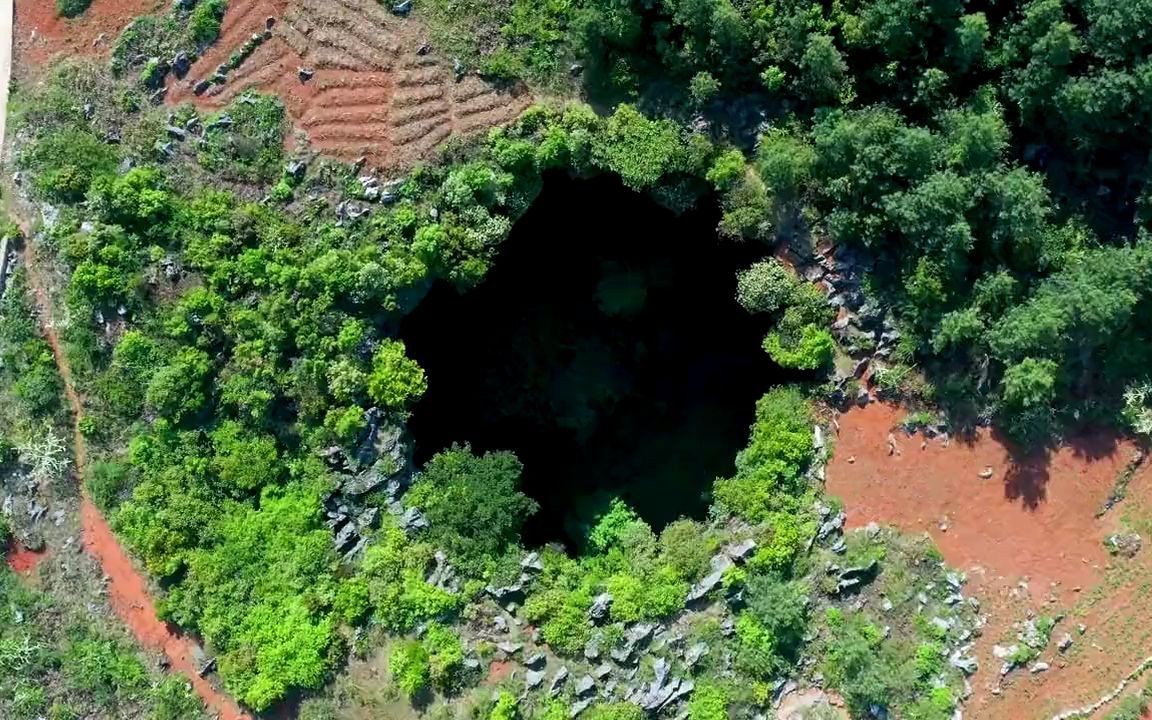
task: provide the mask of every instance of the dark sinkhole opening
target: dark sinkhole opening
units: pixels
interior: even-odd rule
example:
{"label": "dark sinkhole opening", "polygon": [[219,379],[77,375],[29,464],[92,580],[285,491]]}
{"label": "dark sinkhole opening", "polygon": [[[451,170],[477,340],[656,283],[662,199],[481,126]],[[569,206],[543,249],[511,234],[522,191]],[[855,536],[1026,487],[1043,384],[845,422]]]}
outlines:
{"label": "dark sinkhole opening", "polygon": [[713,479],[733,473],[736,453],[745,446],[756,400],[772,385],[786,378],[760,347],[770,321],[746,313],[735,300],[735,274],[765,253],[762,245],[721,240],[715,231],[719,213],[714,204],[679,216],[608,178],[580,182],[559,174],[547,176],[542,194],[512,230],[483,285],[462,294],[446,284],[436,285],[400,328],[410,354],[426,371],[430,387],[409,421],[419,464],[453,443],[470,443],[474,451],[513,450],[524,465],[523,490],[541,505],[524,529],[524,541],[531,546],[557,541],[578,547],[584,525],[611,495],[619,495],[657,530],[679,517],[704,517]]}

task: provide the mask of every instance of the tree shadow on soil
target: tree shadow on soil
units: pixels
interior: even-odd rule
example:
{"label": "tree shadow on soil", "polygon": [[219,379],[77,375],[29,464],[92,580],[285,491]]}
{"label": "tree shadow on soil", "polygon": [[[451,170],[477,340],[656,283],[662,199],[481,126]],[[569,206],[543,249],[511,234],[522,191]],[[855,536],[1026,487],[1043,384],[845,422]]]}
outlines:
{"label": "tree shadow on soil", "polygon": [[1007,438],[997,430],[993,430],[992,437],[1009,452],[1010,464],[1004,476],[1004,497],[1013,501],[1019,500],[1026,509],[1034,510],[1047,499],[1047,487],[1050,480],[1050,467],[1053,454],[1061,447],[1070,447],[1075,457],[1089,463],[1109,457],[1116,452],[1121,438],[1115,432],[1101,431],[1081,433],[1066,439],[1062,443],[1030,448],[1021,446]]}

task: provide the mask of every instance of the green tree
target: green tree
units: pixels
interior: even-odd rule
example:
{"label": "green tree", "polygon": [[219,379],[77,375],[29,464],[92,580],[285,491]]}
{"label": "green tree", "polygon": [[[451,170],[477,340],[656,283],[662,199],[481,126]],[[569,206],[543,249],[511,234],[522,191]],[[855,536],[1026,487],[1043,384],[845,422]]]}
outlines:
{"label": "green tree", "polygon": [[424,511],[430,524],[426,532],[431,542],[444,549],[462,570],[477,575],[507,548],[518,542],[520,529],[525,519],[537,510],[537,504],[518,490],[522,466],[511,452],[491,452],[475,456],[467,446],[455,446],[434,456],[427,464],[406,497],[407,503]]}
{"label": "green tree", "polygon": [[427,381],[423,369],[406,355],[404,343],[398,340],[386,339],[381,344],[373,356],[371,369],[367,379],[367,387],[369,395],[373,400],[391,410],[402,411],[418,400],[427,389]]}

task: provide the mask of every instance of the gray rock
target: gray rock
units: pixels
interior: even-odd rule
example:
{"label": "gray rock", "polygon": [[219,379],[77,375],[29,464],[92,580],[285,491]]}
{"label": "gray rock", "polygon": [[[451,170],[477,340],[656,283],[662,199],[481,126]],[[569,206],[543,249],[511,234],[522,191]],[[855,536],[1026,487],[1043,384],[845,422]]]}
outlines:
{"label": "gray rock", "polygon": [[522,559],[520,565],[526,572],[538,573],[544,571],[544,566],[540,558],[539,553],[535,552],[531,552]]}
{"label": "gray rock", "polygon": [[1030,672],[1034,674],[1038,674],[1046,671],[1050,669],[1049,663],[1045,662],[1035,662],[1030,668]]}
{"label": "gray rock", "polygon": [[593,676],[597,679],[602,681],[611,675],[613,671],[612,666],[604,662],[593,670]]}
{"label": "gray rock", "polygon": [[958,651],[950,657],[950,664],[968,676],[972,675],[979,670],[979,664],[976,658],[969,656],[963,656]]}
{"label": "gray rock", "polygon": [[301,82],[306,82],[312,79],[315,74],[315,70],[310,67],[299,67],[297,72],[298,78]]}
{"label": "gray rock", "polygon": [[699,582],[692,587],[686,599],[688,604],[696,603],[704,598],[720,586],[723,580],[723,571],[717,571],[706,576]]}
{"label": "gray rock", "polygon": [[521,652],[523,649],[523,644],[517,642],[505,641],[497,644],[496,648],[506,656],[509,657]]}
{"label": "gray rock", "polygon": [[508,632],[508,625],[504,615],[498,615],[493,618],[492,624],[495,631],[502,634]]}
{"label": "gray rock", "polygon": [[575,688],[575,693],[578,698],[584,698],[595,695],[596,685],[594,678],[589,675],[585,675],[577,681]]}
{"label": "gray rock", "polygon": [[537,670],[528,670],[525,676],[525,681],[527,689],[535,689],[541,686],[546,675],[545,671]]}
{"label": "gray rock", "polygon": [[1057,644],[1058,651],[1065,652],[1073,645],[1073,639],[1070,633],[1064,633],[1059,640]]}
{"label": "gray rock", "polygon": [[536,652],[525,660],[524,663],[526,667],[534,669],[539,669],[545,666],[547,659],[545,654],[541,652]]}
{"label": "gray rock", "polygon": [[414,507],[410,507],[404,512],[399,521],[399,527],[407,533],[412,534],[422,529],[426,529],[429,525],[427,519],[419,509]]}
{"label": "gray rock", "polygon": [[298,182],[304,179],[306,168],[306,164],[300,160],[294,160],[286,164],[285,169],[285,173],[294,180]]}
{"label": "gray rock", "polygon": [[846,540],[843,538],[839,538],[830,548],[831,552],[838,554],[842,554],[846,552],[847,548]]}
{"label": "gray rock", "polygon": [[593,623],[600,624],[608,620],[613,599],[613,596],[609,593],[605,592],[597,596],[588,612],[588,617]]}
{"label": "gray rock", "polygon": [[569,669],[565,666],[561,666],[553,676],[549,688],[549,695],[554,697],[559,694],[562,688],[569,676]]}
{"label": "gray rock", "polygon": [[634,651],[628,647],[619,646],[614,648],[610,652],[610,658],[622,666],[634,665],[635,663]]}
{"label": "gray rock", "polygon": [[738,543],[728,545],[724,549],[725,553],[732,559],[737,562],[744,562],[753,554],[757,547],[756,541],[750,538]]}
{"label": "gray rock", "polygon": [[586,644],[583,651],[583,654],[586,660],[590,662],[596,662],[601,656],[601,651],[599,645],[599,638],[591,638]]}
{"label": "gray rock", "polygon": [[573,703],[569,712],[570,718],[575,718],[586,710],[593,702],[595,698],[586,698]]}
{"label": "gray rock", "polygon": [[401,17],[406,17],[411,12],[412,6],[412,0],[402,0],[396,3],[392,7],[392,13]]}
{"label": "gray rock", "polygon": [[687,649],[684,656],[685,664],[690,668],[696,665],[702,658],[710,653],[710,648],[705,642],[698,642]]}

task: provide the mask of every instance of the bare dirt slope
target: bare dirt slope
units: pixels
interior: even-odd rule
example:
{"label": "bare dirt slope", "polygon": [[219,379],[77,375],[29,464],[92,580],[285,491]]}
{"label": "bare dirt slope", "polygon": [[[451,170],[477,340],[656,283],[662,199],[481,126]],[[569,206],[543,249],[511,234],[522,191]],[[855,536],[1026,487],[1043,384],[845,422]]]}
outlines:
{"label": "bare dirt slope", "polygon": [[54,57],[83,55],[102,56],[107,55],[122,30],[134,17],[165,11],[168,5],[164,0],[94,0],[88,10],[78,18],[67,19],[57,16],[55,0],[15,0],[15,56],[17,69],[22,72],[34,74],[48,66]]}
{"label": "bare dirt slope", "polygon": [[[281,96],[296,128],[304,133],[317,151],[350,161],[363,156],[380,168],[406,167],[424,158],[449,137],[471,135],[513,120],[532,100],[524,90],[500,90],[471,75],[457,82],[451,61],[425,47],[428,38],[417,20],[397,18],[375,0],[232,0],[224,20],[222,37],[193,68],[188,77],[169,90],[168,100],[176,103],[190,100],[202,108],[220,108],[251,87]],[[272,39],[262,44],[225,82],[198,96],[192,91],[197,83],[212,76],[231,53],[254,34],[265,30],[268,19],[273,18]],[[300,68],[308,68],[316,74],[306,82],[297,75]]]}
{"label": "bare dirt slope", "polygon": [[[972,681],[974,693],[965,714],[983,720],[1027,720],[1051,717],[1062,710],[1095,702],[1152,651],[1152,592],[1152,557],[1148,547],[1131,559],[1110,557],[1102,541],[1121,526],[1139,530],[1148,542],[1152,516],[1152,470],[1146,462],[1131,479],[1128,498],[1101,518],[1095,517],[1137,449],[1130,443],[1102,435],[1077,438],[1052,453],[1022,456],[990,432],[982,432],[968,442],[929,440],[892,430],[908,413],[890,406],[875,404],[840,416],[834,458],[828,469],[828,491],[844,500],[849,526],[858,528],[872,521],[930,534],[949,564],[968,573],[972,594],[981,598],[988,624],[974,649],[981,668]],[[1029,615],[1068,615],[1054,630],[1052,643],[1039,659],[1051,664],[1049,671],[1034,674],[1019,668],[1003,679],[991,646],[1016,641],[1013,624]],[[1075,643],[1065,654],[1057,651],[1055,640],[1070,631]],[[888,454],[888,434],[894,435],[899,451]],[[987,467],[992,477],[980,477]]]}

